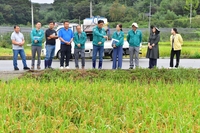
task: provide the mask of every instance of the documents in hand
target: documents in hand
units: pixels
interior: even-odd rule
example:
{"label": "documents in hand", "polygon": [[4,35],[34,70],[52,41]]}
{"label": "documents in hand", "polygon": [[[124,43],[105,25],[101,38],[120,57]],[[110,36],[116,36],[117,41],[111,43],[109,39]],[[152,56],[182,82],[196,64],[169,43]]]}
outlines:
{"label": "documents in hand", "polygon": [[112,39],[111,42],[112,48],[115,43],[115,45],[120,41],[116,39]]}
{"label": "documents in hand", "polygon": [[38,36],[34,36],[34,40],[38,40],[40,38]]}

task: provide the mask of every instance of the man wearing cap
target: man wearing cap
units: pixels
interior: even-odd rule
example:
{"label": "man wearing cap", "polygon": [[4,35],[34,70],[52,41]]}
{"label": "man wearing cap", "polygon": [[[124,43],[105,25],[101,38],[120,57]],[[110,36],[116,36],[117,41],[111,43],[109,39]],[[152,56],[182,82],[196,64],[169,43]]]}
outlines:
{"label": "man wearing cap", "polygon": [[130,69],[133,69],[134,65],[133,58],[134,55],[135,57],[135,66],[138,67],[139,67],[139,56],[140,44],[142,41],[142,33],[141,31],[136,28],[138,28],[138,24],[137,23],[133,23],[132,26],[132,30],[129,31],[127,36],[127,40],[129,44],[129,48],[130,60]]}

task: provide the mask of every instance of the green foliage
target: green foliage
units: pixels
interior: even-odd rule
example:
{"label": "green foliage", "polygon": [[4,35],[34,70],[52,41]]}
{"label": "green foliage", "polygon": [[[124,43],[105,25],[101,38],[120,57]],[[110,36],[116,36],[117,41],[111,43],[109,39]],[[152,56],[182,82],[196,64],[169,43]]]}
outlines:
{"label": "green foliage", "polygon": [[[193,25],[193,21],[200,12],[199,0],[152,0],[151,3],[152,6],[151,11],[152,22],[160,27],[189,27],[189,15],[190,3],[193,3],[192,14],[193,18],[191,27],[196,27],[194,28],[200,27],[197,23],[197,20],[195,20]],[[148,18],[150,2],[149,0],[92,0],[93,4],[93,16],[102,16],[108,18],[109,22],[121,22],[119,23],[138,22],[143,23],[148,21]],[[57,22],[62,22],[65,20],[71,20],[76,23],[79,18],[82,20],[85,18],[90,17],[90,0],[55,0],[53,4],[34,4],[34,22],[40,21],[44,24],[46,24],[50,21],[53,20]],[[17,0],[19,1],[11,0],[0,0],[0,24],[23,24],[25,25],[31,23],[31,12],[30,8],[31,4],[29,0]],[[145,27],[149,27],[146,24]]]}
{"label": "green foliage", "polygon": [[11,43],[12,45],[10,37],[11,33],[8,33],[0,35],[0,47],[5,48],[11,48],[12,47]]}
{"label": "green foliage", "polygon": [[195,132],[199,130],[199,120],[200,116],[199,99],[199,85],[200,71],[196,69],[178,69],[174,70],[162,69],[137,69],[135,70],[119,70],[115,71],[109,70],[89,70],[85,71],[69,70],[65,71],[55,70],[50,70],[28,73],[18,79],[6,82],[0,82],[0,99],[1,103],[0,108],[0,116],[2,120],[0,122],[0,130],[3,132],[62,132],[82,133],[93,132],[101,133],[124,132],[174,132]]}

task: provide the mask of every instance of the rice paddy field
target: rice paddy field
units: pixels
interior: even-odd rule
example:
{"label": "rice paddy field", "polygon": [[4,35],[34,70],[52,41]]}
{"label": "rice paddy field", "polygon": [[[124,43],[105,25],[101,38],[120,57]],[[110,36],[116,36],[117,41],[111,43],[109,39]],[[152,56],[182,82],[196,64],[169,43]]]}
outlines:
{"label": "rice paddy field", "polygon": [[118,70],[114,71],[110,70],[51,70],[28,72],[20,77],[6,82],[0,80],[0,132],[5,133],[87,133],[200,133],[200,89],[199,85],[200,79],[200,71],[196,69],[178,69],[174,70],[162,69],[136,69],[134,70]]}

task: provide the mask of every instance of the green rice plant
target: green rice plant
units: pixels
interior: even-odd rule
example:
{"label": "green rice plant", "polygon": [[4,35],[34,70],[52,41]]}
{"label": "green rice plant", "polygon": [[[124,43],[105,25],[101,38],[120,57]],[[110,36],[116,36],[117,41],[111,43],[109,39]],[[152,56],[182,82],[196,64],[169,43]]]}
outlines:
{"label": "green rice plant", "polygon": [[95,132],[99,133],[104,132],[176,132],[198,132],[200,129],[200,95],[199,84],[200,72],[196,69],[178,69],[174,70],[162,69],[137,69],[135,70],[118,70],[114,71],[110,70],[93,70],[81,71],[71,70],[67,71],[53,70],[49,70],[32,73],[28,73],[18,79],[15,79],[8,82],[0,82],[1,89],[0,90],[0,119],[0,131],[3,132],[74,132]]}

